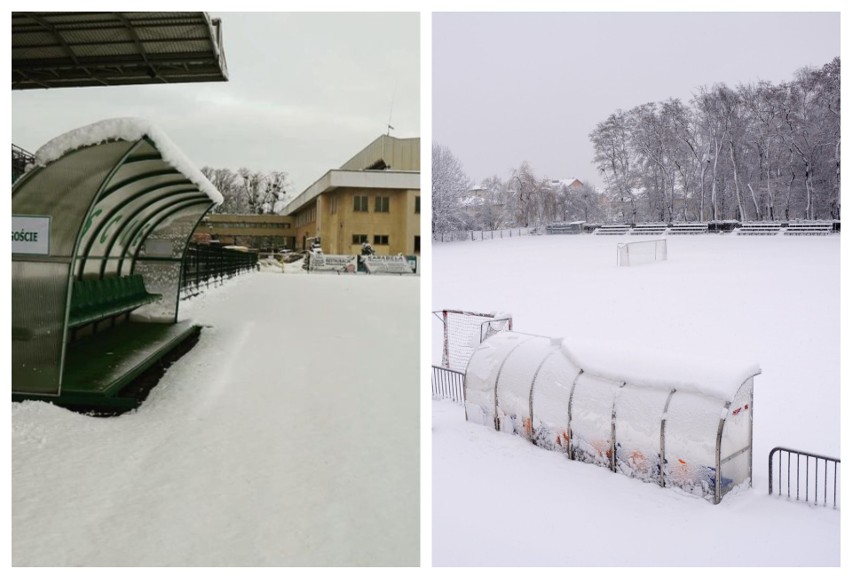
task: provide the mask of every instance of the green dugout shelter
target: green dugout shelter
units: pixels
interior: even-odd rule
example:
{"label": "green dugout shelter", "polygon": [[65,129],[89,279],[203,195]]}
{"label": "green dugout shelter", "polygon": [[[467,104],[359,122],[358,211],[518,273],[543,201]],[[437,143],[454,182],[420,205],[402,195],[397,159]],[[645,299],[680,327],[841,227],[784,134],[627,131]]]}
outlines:
{"label": "green dugout shelter", "polygon": [[145,121],[137,119],[112,119],[77,129],[50,141],[35,153],[35,165],[14,184],[12,194],[12,400],[41,399],[72,407],[123,408],[138,406],[138,399],[124,389],[139,375],[200,330],[187,321],[178,321],[178,306],[184,254],[194,228],[210,208],[223,200],[220,193],[159,129]]}

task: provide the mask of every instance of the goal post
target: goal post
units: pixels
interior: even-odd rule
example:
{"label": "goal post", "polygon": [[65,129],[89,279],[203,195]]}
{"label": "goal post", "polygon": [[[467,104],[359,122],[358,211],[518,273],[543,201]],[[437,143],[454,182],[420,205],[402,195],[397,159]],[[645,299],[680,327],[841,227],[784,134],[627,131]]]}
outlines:
{"label": "goal post", "polygon": [[666,239],[619,243],[617,247],[617,266],[631,266],[644,264],[667,260],[667,244]]}
{"label": "goal post", "polygon": [[502,313],[481,313],[458,310],[440,310],[432,312],[443,324],[442,357],[441,365],[446,368],[462,371],[466,368],[467,362],[475,348],[488,337],[503,331],[512,330],[512,318],[510,314]]}

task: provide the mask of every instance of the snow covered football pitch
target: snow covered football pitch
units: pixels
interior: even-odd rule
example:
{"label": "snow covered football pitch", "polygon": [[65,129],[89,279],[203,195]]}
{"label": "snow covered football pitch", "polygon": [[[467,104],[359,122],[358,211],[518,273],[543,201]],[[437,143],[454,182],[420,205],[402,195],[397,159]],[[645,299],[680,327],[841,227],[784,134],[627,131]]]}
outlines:
{"label": "snow covered football pitch", "polygon": [[[768,496],[767,455],[775,445],[840,457],[840,236],[810,237],[668,236],[668,261],[632,267],[616,267],[616,244],[645,237],[584,235],[531,237],[433,245],[433,309],[511,312],[516,331],[608,344],[614,354],[634,346],[719,359],[750,357],[762,367],[762,374],[755,378],[753,488],[726,496],[720,505],[624,477],[535,447],[522,439],[465,422],[463,408],[448,401],[433,402],[432,540],[434,565],[607,566],[777,566],[798,565],[831,566],[840,564],[840,511]],[[440,362],[440,323],[433,319],[433,362]]]}
{"label": "snow covered football pitch", "polygon": [[137,411],[113,418],[91,418],[43,403],[12,404],[12,563],[17,566],[250,566],[308,565],[337,566],[419,565],[420,530],[419,277],[289,275],[262,272],[242,275],[180,306],[181,315],[205,326],[197,346],[173,365]]}

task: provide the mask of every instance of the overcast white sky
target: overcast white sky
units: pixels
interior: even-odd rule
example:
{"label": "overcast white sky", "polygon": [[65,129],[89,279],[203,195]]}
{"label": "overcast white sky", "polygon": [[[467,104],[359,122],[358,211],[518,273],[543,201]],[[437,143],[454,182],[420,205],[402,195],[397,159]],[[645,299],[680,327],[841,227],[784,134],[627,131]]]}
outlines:
{"label": "overcast white sky", "polygon": [[476,182],[495,174],[505,178],[526,159],[539,176],[558,178],[576,177],[600,185],[588,136],[596,124],[618,109],[626,110],[643,103],[675,97],[688,101],[696,87],[722,82],[733,86],[740,82],[792,80],[795,70],[808,65],[821,66],[840,54],[840,18],[838,13],[542,13],[436,14],[433,20],[433,86],[432,127],[433,140],[450,148]]}
{"label": "overcast white sky", "polygon": [[12,91],[12,142],[33,152],[52,138],[64,132],[106,118],[131,116],[146,118],[158,124],[195,165],[237,169],[243,166],[260,171],[282,170],[289,172],[297,194],[330,169],[336,168],[385,131],[392,110],[393,136],[420,137],[420,92],[419,15],[415,13],[307,14],[211,13],[222,19],[223,42],[230,75],[229,82],[146,86]]}

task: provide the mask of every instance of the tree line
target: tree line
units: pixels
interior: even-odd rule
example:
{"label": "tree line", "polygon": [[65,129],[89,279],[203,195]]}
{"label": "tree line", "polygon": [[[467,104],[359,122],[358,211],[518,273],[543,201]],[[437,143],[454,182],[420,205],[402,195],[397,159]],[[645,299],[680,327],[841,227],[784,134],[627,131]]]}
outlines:
{"label": "tree line", "polygon": [[602,192],[586,182],[579,186],[537,176],[528,162],[522,162],[505,180],[495,175],[475,186],[449,148],[435,142],[432,149],[433,232],[527,227],[560,221],[615,222],[684,221],[826,219],[840,219],[840,58],[836,58],[819,68],[804,68],[795,73],[793,81],[776,83],[764,81],[730,87],[725,84],[700,87],[687,104],[676,98],[639,105],[627,111],[618,110],[597,125],[590,135],[596,166],[605,184]]}
{"label": "tree line", "polygon": [[494,230],[516,227],[528,227],[561,221],[581,220],[598,221],[605,217],[605,209],[601,195],[592,185],[584,184],[571,186],[566,182],[537,176],[527,160],[511,171],[511,176],[505,180],[495,175],[475,185],[464,171],[460,162],[448,147],[434,142],[432,149],[432,230],[437,233],[470,230]]}
{"label": "tree line", "polygon": [[840,218],[840,58],[835,58],[823,67],[799,69],[792,81],[775,84],[765,81],[732,87],[722,84],[699,88],[687,105],[677,98],[643,104],[626,111],[618,110],[597,125],[590,135],[598,169],[604,180],[613,211],[613,220],[634,223],[638,221],[772,220]]}
{"label": "tree line", "polygon": [[291,185],[288,179],[288,173],[283,171],[274,171],[265,173],[244,168],[240,168],[236,172],[226,168],[220,169],[205,166],[201,170],[207,179],[222,193],[224,200],[222,204],[212,209],[210,213],[223,214],[258,214],[273,213],[276,203],[286,201],[290,196],[288,192]]}

